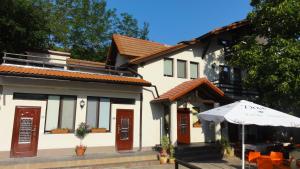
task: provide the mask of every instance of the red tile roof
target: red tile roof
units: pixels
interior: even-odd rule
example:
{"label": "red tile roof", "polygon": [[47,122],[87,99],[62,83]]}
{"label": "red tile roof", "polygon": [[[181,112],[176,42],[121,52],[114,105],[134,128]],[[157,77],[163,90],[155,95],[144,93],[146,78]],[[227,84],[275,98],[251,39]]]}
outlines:
{"label": "red tile roof", "polygon": [[217,35],[224,32],[236,29],[244,26],[249,25],[249,21],[245,19],[245,20],[238,21],[222,27],[217,28],[199,37],[194,39],[195,40],[200,40],[213,35]]}
{"label": "red tile roof", "polygon": [[224,97],[224,92],[220,89],[217,87],[206,78],[200,78],[196,79],[184,82],[181,84],[168,91],[160,96],[160,97],[153,100],[154,102],[167,101],[171,102],[176,100],[180,98],[197,88],[203,85],[208,87],[210,89],[217,95],[221,97]]}
{"label": "red tile roof", "polygon": [[159,43],[146,40],[139,39],[116,34],[113,35],[113,40],[116,44],[118,50],[120,54],[126,56],[131,59],[133,58],[149,56],[150,55],[169,48],[171,46],[169,46]]}
{"label": "red tile roof", "polygon": [[54,70],[42,68],[37,68],[18,66],[4,65],[0,65],[0,75],[14,76],[27,77],[32,77],[43,78],[54,79],[71,80],[78,81],[99,82],[108,83],[125,84],[132,85],[149,86],[152,84],[151,83],[142,79],[135,78],[110,75],[99,74],[89,73],[70,71],[60,70]]}
{"label": "red tile roof", "polygon": [[179,43],[176,45],[172,46],[168,46],[155,42],[133,38],[125,36],[119,35],[113,35],[113,39],[120,54],[130,59],[129,63],[133,64],[137,64],[151,60],[165,55],[170,53],[175,52],[195,44],[201,43],[201,40],[208,37],[239,28],[249,24],[250,23],[246,20],[242,20],[213,30],[197,38],[188,41],[184,41]]}

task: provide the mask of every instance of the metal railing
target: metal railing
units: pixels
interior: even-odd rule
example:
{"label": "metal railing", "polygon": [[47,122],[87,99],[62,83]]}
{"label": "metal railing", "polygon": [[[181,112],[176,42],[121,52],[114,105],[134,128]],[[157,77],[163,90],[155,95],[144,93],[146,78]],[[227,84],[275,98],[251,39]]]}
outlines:
{"label": "metal railing", "polygon": [[177,169],[182,168],[179,166],[182,166],[189,169],[203,169],[199,167],[191,164],[187,162],[177,159],[175,161],[175,169]]}
{"label": "metal railing", "polygon": [[227,94],[238,96],[248,96],[253,97],[258,96],[258,92],[254,89],[250,89],[244,88],[241,82],[229,82],[225,83],[219,80],[215,80],[211,82],[214,84],[224,92]]}
{"label": "metal railing", "polygon": [[131,69],[127,67],[122,67],[106,66],[100,67],[83,65],[75,64],[67,64],[66,60],[64,59],[55,58],[51,58],[47,56],[42,56],[28,55],[22,54],[8,53],[4,52],[2,58],[2,63],[5,64],[10,64],[21,65],[37,67],[49,68],[56,69],[74,71],[88,72],[104,74],[113,75],[144,78],[142,76],[132,69]]}

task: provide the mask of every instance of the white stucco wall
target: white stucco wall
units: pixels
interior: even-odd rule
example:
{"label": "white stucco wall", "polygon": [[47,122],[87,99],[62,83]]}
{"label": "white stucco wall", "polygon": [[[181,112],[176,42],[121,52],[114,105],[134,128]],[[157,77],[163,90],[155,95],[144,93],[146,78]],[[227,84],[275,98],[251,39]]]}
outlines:
{"label": "white stucco wall", "polygon": [[[190,62],[195,62],[199,64],[199,77],[206,77],[212,81],[218,79],[218,75],[219,71],[218,66],[220,65],[224,65],[225,62],[223,56],[223,48],[217,44],[217,40],[213,39],[210,46],[207,51],[206,55],[202,59],[202,54],[204,46],[196,46],[192,48],[188,49],[172,54],[167,55],[151,61],[149,61],[138,67],[138,73],[142,75],[144,79],[151,82],[152,84],[157,86],[158,92],[160,95],[180,84],[186,81],[190,80]],[[150,104],[151,100],[157,97],[155,91],[153,87],[144,87],[143,93],[144,99],[143,114],[143,146],[153,146],[160,143],[161,132],[162,126],[162,118],[164,110],[162,104]],[[202,128],[193,128],[191,122],[191,142],[204,142],[205,138],[204,139]],[[187,61],[187,78],[177,78],[177,60],[183,60]],[[173,77],[164,76],[164,58],[173,58]],[[215,62],[216,66],[214,70],[211,65]],[[154,116],[159,118],[149,118]],[[144,124],[145,122],[148,124]],[[191,119],[192,121],[192,114]]]}
{"label": "white stucco wall", "polygon": [[119,53],[116,58],[116,61],[115,66],[117,67],[121,66],[126,63],[128,63],[129,60],[125,57],[120,55]]}
{"label": "white stucco wall", "polygon": [[[136,87],[123,85],[119,85],[94,83],[71,82],[46,80],[33,80],[29,81],[24,79],[1,78],[1,82],[3,86],[3,90],[0,102],[0,139],[1,137],[0,151],[10,151],[11,142],[15,109],[16,106],[37,106],[41,107],[41,113],[39,133],[39,139],[38,148],[39,150],[46,149],[69,148],[73,148],[80,143],[73,133],[67,134],[50,134],[44,132],[45,119],[46,101],[28,100],[17,100],[13,99],[13,92],[26,93],[55,94],[60,95],[77,95],[76,117],[75,128],[82,122],[85,122],[86,116],[86,106],[83,108],[80,107],[80,101],[82,100],[87,101],[87,96],[111,97],[120,98],[130,98],[136,100],[135,104],[131,105],[127,104],[112,104],[111,115],[111,131],[108,133],[90,133],[82,142],[90,147],[105,146],[115,146],[116,109],[134,109],[134,128],[133,147],[139,147],[140,96],[140,87]],[[88,84],[89,88],[86,87]]]}
{"label": "white stucco wall", "polygon": [[[47,61],[51,63],[64,64],[66,64],[66,60],[71,57],[67,56],[57,55],[53,53],[53,54],[44,53],[32,52],[26,52],[30,55],[37,56],[45,58],[46,59],[38,58],[29,57],[29,59],[36,60],[40,60]],[[55,51],[56,52],[60,53],[61,52]]]}

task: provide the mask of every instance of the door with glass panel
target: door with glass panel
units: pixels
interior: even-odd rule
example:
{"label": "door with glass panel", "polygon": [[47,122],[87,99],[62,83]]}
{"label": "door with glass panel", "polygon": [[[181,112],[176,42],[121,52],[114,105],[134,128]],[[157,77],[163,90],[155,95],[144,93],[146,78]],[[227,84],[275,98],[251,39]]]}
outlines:
{"label": "door with glass panel", "polygon": [[116,122],[116,143],[117,149],[118,151],[123,150],[131,150],[133,146],[133,120],[134,114],[133,110],[127,109],[117,109]]}
{"label": "door with glass panel", "polygon": [[25,157],[36,156],[37,154],[38,139],[39,133],[40,114],[41,108],[39,107],[16,107],[15,113],[14,124],[12,139],[11,148],[11,157]]}
{"label": "door with glass panel", "polygon": [[177,142],[180,144],[190,144],[190,113],[189,109],[185,108],[178,108],[177,113]]}

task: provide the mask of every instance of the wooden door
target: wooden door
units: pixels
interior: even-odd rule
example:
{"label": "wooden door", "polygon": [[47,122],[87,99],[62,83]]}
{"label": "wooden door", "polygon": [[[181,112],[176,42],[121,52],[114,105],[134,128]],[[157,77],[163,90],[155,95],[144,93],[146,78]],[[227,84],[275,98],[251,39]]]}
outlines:
{"label": "wooden door", "polygon": [[190,113],[189,109],[185,108],[178,108],[177,113],[177,142],[180,144],[190,144]]}
{"label": "wooden door", "polygon": [[118,151],[123,150],[132,150],[133,146],[133,124],[134,114],[133,110],[129,109],[117,109],[116,122],[116,143],[117,149]]}
{"label": "wooden door", "polygon": [[27,157],[36,156],[37,154],[38,139],[39,133],[40,114],[41,108],[39,107],[16,107],[14,121],[13,133],[12,137],[11,150],[11,154],[10,152],[11,157]]}

